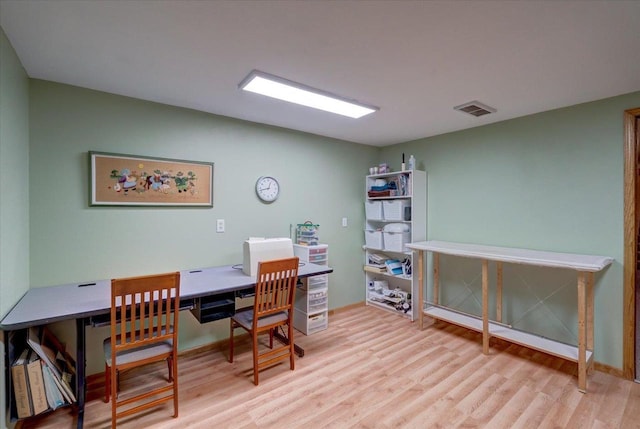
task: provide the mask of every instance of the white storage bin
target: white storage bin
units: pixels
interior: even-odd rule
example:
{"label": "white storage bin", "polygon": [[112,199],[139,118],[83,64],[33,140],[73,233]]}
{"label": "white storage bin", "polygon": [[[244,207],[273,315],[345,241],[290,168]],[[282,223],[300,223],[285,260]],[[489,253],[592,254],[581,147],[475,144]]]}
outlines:
{"label": "white storage bin", "polygon": [[410,232],[403,232],[399,233],[393,232],[384,232],[384,250],[392,251],[397,252],[402,252],[406,251],[405,245],[410,242]]}
{"label": "white storage bin", "polygon": [[405,208],[410,207],[409,200],[384,200],[383,203],[383,215],[385,220],[396,220],[394,221],[410,220],[410,218],[405,220]]}
{"label": "white storage bin", "polygon": [[383,235],[382,231],[376,230],[365,230],[365,243],[366,247],[374,249],[383,249]]}
{"label": "white storage bin", "polygon": [[367,219],[378,220],[383,220],[383,210],[382,201],[365,201],[365,213]]}

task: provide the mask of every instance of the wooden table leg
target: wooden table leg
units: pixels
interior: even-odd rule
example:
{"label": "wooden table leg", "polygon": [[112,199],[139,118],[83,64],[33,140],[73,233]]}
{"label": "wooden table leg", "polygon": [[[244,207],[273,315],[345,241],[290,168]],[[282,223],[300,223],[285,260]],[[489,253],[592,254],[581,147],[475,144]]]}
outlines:
{"label": "wooden table leg", "polygon": [[419,316],[418,314],[419,322],[419,329],[424,329],[424,286],[424,263],[423,261],[424,257],[424,253],[421,249],[417,252],[418,262],[418,285],[419,289],[418,294],[418,306]]}
{"label": "wooden table leg", "polygon": [[578,390],[581,392],[586,393],[587,382],[586,379],[587,375],[586,354],[587,338],[586,315],[586,288],[585,273],[579,270],[578,275],[577,291],[578,299]]}
{"label": "wooden table leg", "polygon": [[496,297],[496,322],[502,322],[502,299],[503,277],[503,271],[502,262],[498,261],[496,262],[497,272]]}
{"label": "wooden table leg", "polygon": [[[594,272],[588,272],[586,282],[586,324],[587,322],[586,331],[586,350],[593,353],[594,347],[594,292],[593,288],[594,284]],[[594,360],[592,359],[588,366],[587,371],[588,375],[592,373],[594,368],[593,364]]]}
{"label": "wooden table leg", "polygon": [[482,308],[483,330],[483,354],[489,354],[489,336],[488,309],[488,260],[482,260]]}
{"label": "wooden table leg", "polygon": [[433,251],[433,300],[434,304],[439,305],[439,254]]}

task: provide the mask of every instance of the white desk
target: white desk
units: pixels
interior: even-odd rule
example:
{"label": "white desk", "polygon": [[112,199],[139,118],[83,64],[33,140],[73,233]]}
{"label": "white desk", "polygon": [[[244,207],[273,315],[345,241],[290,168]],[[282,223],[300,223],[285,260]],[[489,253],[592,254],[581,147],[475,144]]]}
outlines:
{"label": "white desk", "polygon": [[[578,363],[578,389],[585,393],[587,371],[593,366],[593,314],[594,310],[593,291],[593,274],[605,268],[613,262],[611,257],[562,253],[438,241],[427,241],[408,244],[407,247],[419,252],[418,275],[420,287],[419,294],[419,304],[424,307],[424,252],[433,252],[433,302],[419,312],[419,323],[422,330],[424,315],[478,331],[483,333],[483,353],[489,354],[489,340],[492,336],[551,354]],[[578,319],[578,346],[576,347],[513,329],[501,323],[502,307],[502,262],[571,269],[577,271]],[[456,312],[439,305],[439,254],[482,259],[482,319]],[[488,308],[488,261],[495,261],[497,268],[496,303],[496,315],[495,322],[489,321]]]}
{"label": "white desk", "polygon": [[[110,280],[95,281],[29,289],[27,292],[0,322],[0,330],[5,331],[5,346],[9,348],[8,332],[65,320],[76,320],[77,347],[76,352],[77,368],[78,416],[77,427],[82,429],[85,398],[85,376],[86,356],[85,327],[90,324],[93,318],[103,318],[110,313]],[[231,266],[222,266],[181,271],[180,292],[181,309],[193,308],[195,299],[230,292],[236,292],[255,287],[256,277],[243,274],[242,268],[236,269]],[[331,273],[333,270],[329,266],[305,263],[298,269],[298,277],[302,278]]]}

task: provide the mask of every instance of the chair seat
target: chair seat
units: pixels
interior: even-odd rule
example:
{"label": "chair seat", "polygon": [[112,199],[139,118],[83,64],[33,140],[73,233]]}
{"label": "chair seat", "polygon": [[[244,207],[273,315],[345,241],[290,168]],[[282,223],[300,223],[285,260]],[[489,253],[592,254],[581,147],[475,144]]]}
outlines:
{"label": "chair seat", "polygon": [[[251,308],[237,313],[231,318],[235,321],[245,329],[250,330],[252,329],[253,319],[253,309]],[[263,317],[258,320],[258,328],[270,325],[275,323],[287,321],[288,317],[288,311],[284,311],[276,313]]]}
{"label": "chair seat", "polygon": [[[173,340],[168,340],[166,341],[139,347],[117,353],[117,363],[120,365],[125,365],[132,362],[144,360],[153,357],[171,353],[173,345]],[[103,343],[105,360],[108,366],[111,366],[111,338],[106,338]]]}

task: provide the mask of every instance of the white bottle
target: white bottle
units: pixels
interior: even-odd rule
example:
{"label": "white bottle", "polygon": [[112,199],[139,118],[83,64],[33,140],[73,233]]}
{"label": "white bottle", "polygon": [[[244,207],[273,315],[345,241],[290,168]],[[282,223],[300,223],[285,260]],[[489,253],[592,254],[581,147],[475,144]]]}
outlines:
{"label": "white bottle", "polygon": [[410,170],[414,170],[415,168],[415,159],[413,155],[410,155],[408,163],[408,169]]}

